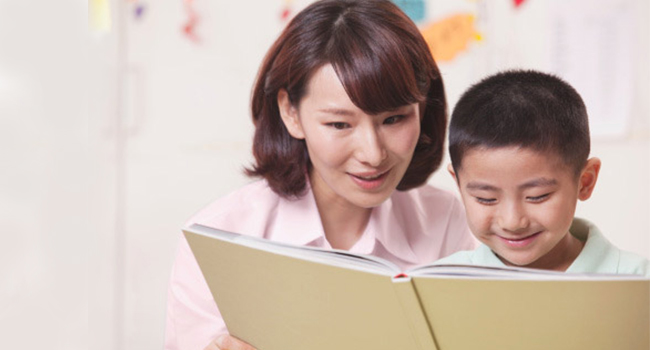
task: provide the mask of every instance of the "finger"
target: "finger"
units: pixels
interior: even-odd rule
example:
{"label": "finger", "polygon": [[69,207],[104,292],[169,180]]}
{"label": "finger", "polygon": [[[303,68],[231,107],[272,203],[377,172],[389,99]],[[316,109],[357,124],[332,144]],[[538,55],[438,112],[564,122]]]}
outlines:
{"label": "finger", "polygon": [[244,342],[229,335],[222,335],[215,340],[216,344],[220,350],[256,350],[255,348],[248,344]]}

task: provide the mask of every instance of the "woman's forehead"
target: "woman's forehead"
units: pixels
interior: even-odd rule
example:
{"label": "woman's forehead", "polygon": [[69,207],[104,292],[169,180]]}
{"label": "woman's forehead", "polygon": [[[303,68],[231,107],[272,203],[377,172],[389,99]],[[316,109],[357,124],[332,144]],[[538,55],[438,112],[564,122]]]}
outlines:
{"label": "woman's forehead", "polygon": [[[326,62],[314,68],[304,85],[304,93],[301,100],[308,96],[330,96],[334,95],[348,101],[354,106],[369,114],[375,114],[400,108],[407,105],[424,101],[424,94],[419,90],[414,78],[410,81],[403,76],[395,78],[399,74],[394,67],[390,68],[378,66],[374,67],[377,72],[361,72],[369,68],[357,60],[356,62]],[[354,64],[363,66],[357,69]]]}
{"label": "woman's forehead", "polygon": [[[377,114],[402,109],[416,102],[408,102],[395,106],[391,106],[385,109],[380,109],[375,106],[374,110],[370,111],[363,108],[353,101],[350,95],[346,89],[334,67],[331,64],[327,63],[317,68],[307,83],[304,96],[300,102],[301,106],[307,103],[312,107],[329,114],[337,114],[341,115],[354,114],[360,111],[369,114]],[[365,103],[372,103],[372,101]]]}

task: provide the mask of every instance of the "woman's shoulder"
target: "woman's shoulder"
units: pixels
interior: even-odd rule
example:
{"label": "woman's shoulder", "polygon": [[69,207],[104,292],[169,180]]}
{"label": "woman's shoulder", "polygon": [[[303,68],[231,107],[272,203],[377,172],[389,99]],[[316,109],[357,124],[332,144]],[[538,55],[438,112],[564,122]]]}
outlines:
{"label": "woman's shoulder", "polygon": [[391,199],[397,205],[408,210],[415,210],[422,215],[430,216],[433,215],[443,215],[447,216],[457,211],[462,211],[462,205],[457,197],[452,192],[427,184],[407,191],[395,192]]}
{"label": "woman's shoulder", "polygon": [[410,190],[401,193],[408,193],[412,195],[423,197],[444,198],[454,199],[457,197],[453,193],[447,190],[436,187],[430,184],[427,184],[420,186]]}
{"label": "woman's shoulder", "polygon": [[244,232],[254,232],[253,227],[258,223],[265,224],[268,217],[277,205],[280,200],[280,196],[273,191],[265,180],[258,180],[245,185],[224,196],[217,199],[193,215],[186,223],[186,225],[199,224],[224,230],[241,233]]}
{"label": "woman's shoulder", "polygon": [[421,255],[439,258],[460,250],[469,250],[475,247],[475,241],[468,228],[464,209],[458,198],[451,192],[429,185],[425,185],[414,189],[393,194],[390,200],[392,215],[398,223],[397,226],[402,228],[410,246]]}

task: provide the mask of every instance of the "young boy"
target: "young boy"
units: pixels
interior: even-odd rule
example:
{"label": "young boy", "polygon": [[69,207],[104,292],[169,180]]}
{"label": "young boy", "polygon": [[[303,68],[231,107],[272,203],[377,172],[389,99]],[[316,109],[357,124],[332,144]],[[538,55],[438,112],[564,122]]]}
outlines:
{"label": "young boy", "polygon": [[601,165],[599,158],[589,158],[590,142],[587,112],[581,97],[570,85],[555,76],[533,71],[507,71],[486,78],[465,92],[455,107],[450,124],[449,148],[452,163],[448,168],[457,183],[463,200],[470,229],[482,244],[475,251],[463,251],[438,261],[439,264],[462,264],[496,266],[514,266],[580,273],[602,273],[650,275],[650,262],[642,257],[616,249],[591,222],[574,217],[577,201],[589,199],[594,189]]}

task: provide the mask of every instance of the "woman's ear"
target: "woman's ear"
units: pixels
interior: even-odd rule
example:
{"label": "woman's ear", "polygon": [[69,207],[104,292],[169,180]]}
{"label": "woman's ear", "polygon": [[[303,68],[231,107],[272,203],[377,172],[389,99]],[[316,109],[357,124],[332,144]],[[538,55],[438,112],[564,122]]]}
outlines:
{"label": "woman's ear", "polygon": [[277,98],[277,102],[281,118],[290,135],[297,139],[304,139],[305,135],[299,119],[298,112],[296,108],[292,104],[289,98],[288,92],[284,89],[281,89],[278,93]]}
{"label": "woman's ear", "polygon": [[586,165],[582,171],[579,178],[578,199],[583,201],[589,199],[591,196],[595,187],[598,177],[599,171],[601,167],[601,162],[599,158],[589,158]]}

